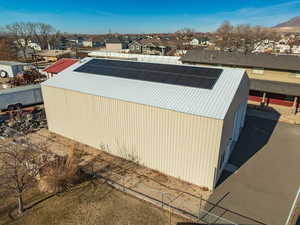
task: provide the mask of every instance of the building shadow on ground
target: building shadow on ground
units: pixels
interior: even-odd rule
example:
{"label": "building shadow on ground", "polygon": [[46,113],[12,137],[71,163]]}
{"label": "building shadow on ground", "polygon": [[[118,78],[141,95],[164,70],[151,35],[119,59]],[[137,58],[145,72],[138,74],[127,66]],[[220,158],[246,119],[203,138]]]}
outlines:
{"label": "building shadow on ground", "polygon": [[[245,126],[242,131],[240,138],[236,144],[235,148],[230,157],[228,164],[234,165],[238,169],[244,164],[265,146],[268,142],[279,120],[274,120],[266,119],[254,116],[250,116],[248,115],[245,122]],[[224,169],[220,178],[216,186],[217,187],[222,184],[225,180],[233,174],[233,172],[230,172]]]}
{"label": "building shadow on ground", "polygon": [[300,225],[300,215],[299,215],[295,225]]}
{"label": "building shadow on ground", "polygon": [[[253,157],[256,154],[264,148],[264,147],[269,141],[275,129],[279,119],[268,119],[256,116],[253,112],[253,114],[247,113],[245,124],[245,126],[237,143],[234,150],[231,155],[228,163],[234,166],[237,170]],[[232,194],[229,192],[225,193],[220,192],[212,197],[206,202],[205,209],[208,213],[218,216],[226,221],[226,219],[235,220],[242,221],[246,224],[258,224],[262,225],[264,223],[248,216],[232,210],[227,208],[222,207],[226,197],[227,198]],[[224,169],[220,178],[215,188],[221,188],[223,183],[235,172],[233,171],[228,171]],[[221,224],[223,224],[221,221],[224,220],[220,220]]]}

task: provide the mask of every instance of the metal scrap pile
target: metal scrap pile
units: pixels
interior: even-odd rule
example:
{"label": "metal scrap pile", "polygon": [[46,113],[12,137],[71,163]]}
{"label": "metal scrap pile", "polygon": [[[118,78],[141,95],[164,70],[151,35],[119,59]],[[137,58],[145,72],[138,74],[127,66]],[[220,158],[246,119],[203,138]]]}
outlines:
{"label": "metal scrap pile", "polygon": [[44,109],[39,109],[35,108],[31,110],[18,110],[10,112],[6,119],[2,120],[2,123],[0,120],[0,136],[5,137],[14,137],[34,132],[43,128],[47,128],[47,122],[45,113]]}

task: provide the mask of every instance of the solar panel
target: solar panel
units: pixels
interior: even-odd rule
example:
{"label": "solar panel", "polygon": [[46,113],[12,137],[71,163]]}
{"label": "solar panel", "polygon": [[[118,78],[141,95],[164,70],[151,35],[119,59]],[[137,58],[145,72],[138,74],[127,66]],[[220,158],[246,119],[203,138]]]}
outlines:
{"label": "solar panel", "polygon": [[163,83],[193,87],[207,89],[212,89],[215,84],[220,76],[223,70],[222,69],[208,68],[197,67],[165,64],[147,63],[128,61],[111,60],[97,59],[93,59],[88,62],[74,70],[76,72],[88,73],[91,74],[109,76],[123,78],[146,81]]}

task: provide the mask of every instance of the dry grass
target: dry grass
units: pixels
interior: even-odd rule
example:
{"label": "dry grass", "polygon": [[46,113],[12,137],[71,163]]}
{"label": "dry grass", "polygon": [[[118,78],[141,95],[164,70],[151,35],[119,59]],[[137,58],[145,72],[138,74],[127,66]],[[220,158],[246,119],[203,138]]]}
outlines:
{"label": "dry grass", "polygon": [[56,155],[54,160],[44,168],[41,172],[41,176],[39,180],[39,186],[40,191],[47,193],[55,193],[64,191],[77,182],[81,178],[80,171],[80,166],[81,158],[79,150],[74,147],[66,156],[62,156]]}
{"label": "dry grass", "polygon": [[[8,219],[7,215],[7,211],[0,211],[0,224],[12,224],[19,225],[23,224],[28,225],[80,225],[84,224],[87,225],[125,225],[174,225],[178,222],[187,222],[186,220],[174,215],[170,216],[169,212],[159,209],[147,203],[127,195],[112,188],[106,184],[100,183],[97,181],[90,181],[82,184],[67,192],[52,197],[41,202],[25,212],[25,215],[13,221]],[[36,195],[34,198],[30,197],[26,200],[32,204],[48,196],[43,194],[41,195]]]}

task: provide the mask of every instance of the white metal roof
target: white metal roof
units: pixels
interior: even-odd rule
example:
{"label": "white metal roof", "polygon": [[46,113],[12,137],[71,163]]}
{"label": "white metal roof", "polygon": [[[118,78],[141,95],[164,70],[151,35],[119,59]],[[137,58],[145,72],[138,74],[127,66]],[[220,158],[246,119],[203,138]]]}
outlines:
{"label": "white metal roof", "polygon": [[94,95],[147,105],[201,116],[219,119],[224,119],[227,111],[240,84],[242,79],[245,74],[245,70],[232,68],[224,68],[221,75],[212,89],[205,89],[154,82],[145,81],[114,77],[97,75],[77,72],[73,71],[93,58],[85,58],[84,60],[71,66],[56,76],[42,83],[42,85],[77,91]]}
{"label": "white metal roof", "polygon": [[122,58],[126,60],[130,60],[135,59],[138,61],[143,62],[161,63],[168,64],[182,64],[181,60],[180,62],[180,57],[174,56],[166,56],[152,55],[132,54],[115,52],[107,51],[93,51],[88,54],[91,57],[97,57],[116,58]]}

